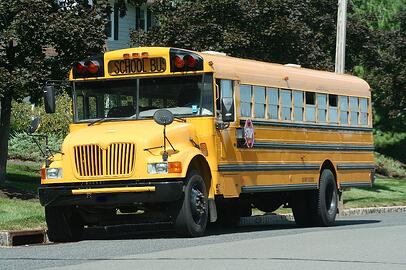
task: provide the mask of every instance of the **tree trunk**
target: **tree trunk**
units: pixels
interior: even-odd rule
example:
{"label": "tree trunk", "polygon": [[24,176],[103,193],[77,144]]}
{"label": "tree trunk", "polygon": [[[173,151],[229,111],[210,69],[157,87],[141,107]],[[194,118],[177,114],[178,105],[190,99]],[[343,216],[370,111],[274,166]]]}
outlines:
{"label": "tree trunk", "polygon": [[8,153],[8,142],[10,130],[11,107],[11,97],[3,97],[0,101],[1,102],[0,123],[0,186],[4,185],[6,176],[6,169]]}

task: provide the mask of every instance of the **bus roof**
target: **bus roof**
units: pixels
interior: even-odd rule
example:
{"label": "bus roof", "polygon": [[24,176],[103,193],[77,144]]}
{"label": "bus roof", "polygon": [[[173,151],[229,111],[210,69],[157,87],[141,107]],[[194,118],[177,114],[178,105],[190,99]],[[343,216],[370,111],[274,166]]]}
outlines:
{"label": "bus roof", "polygon": [[349,75],[343,75],[325,71],[314,70],[305,68],[288,66],[271,63],[232,57],[219,54],[205,53],[196,52],[200,55],[208,62],[212,61],[212,67],[216,74],[216,78],[222,78],[226,79],[239,80],[242,84],[246,84],[277,87],[282,88],[309,91],[317,91],[341,95],[369,97],[371,89],[367,82],[357,77]]}

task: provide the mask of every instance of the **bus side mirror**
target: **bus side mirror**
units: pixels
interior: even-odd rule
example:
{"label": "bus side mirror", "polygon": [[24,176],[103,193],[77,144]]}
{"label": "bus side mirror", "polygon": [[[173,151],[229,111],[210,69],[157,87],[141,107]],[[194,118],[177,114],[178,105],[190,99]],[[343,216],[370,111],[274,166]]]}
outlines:
{"label": "bus side mirror", "polygon": [[223,97],[222,99],[221,97],[222,110],[221,108],[222,116],[222,121],[225,122],[234,122],[234,109],[233,98],[231,97]]}
{"label": "bus side mirror", "polygon": [[34,133],[35,133],[35,132],[38,128],[39,127],[41,122],[41,118],[39,117],[35,117],[31,122],[27,129],[27,133],[30,135]]}
{"label": "bus side mirror", "polygon": [[55,113],[56,102],[55,99],[55,87],[52,85],[45,85],[43,89],[44,98],[44,102],[45,108],[46,113]]}

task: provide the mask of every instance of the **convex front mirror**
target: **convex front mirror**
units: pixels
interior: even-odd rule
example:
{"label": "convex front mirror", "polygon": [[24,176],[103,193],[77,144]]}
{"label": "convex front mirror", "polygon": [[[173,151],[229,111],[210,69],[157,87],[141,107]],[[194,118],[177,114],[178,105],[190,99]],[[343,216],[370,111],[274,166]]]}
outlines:
{"label": "convex front mirror", "polygon": [[41,118],[39,117],[35,117],[31,122],[27,129],[27,133],[31,135],[32,134],[37,130],[40,125],[41,121]]}
{"label": "convex front mirror", "polygon": [[160,125],[164,125],[165,126],[171,124],[174,120],[174,116],[169,110],[163,109],[159,109],[161,110],[158,110],[154,113],[153,118],[156,123]]}
{"label": "convex front mirror", "polygon": [[222,116],[222,121],[225,122],[234,122],[234,109],[233,98],[231,97],[223,97],[222,99],[221,97],[222,110],[221,108]]}
{"label": "convex front mirror", "polygon": [[55,101],[55,87],[52,85],[45,85],[43,89],[44,98],[44,102],[45,108],[46,113],[55,113],[56,102]]}

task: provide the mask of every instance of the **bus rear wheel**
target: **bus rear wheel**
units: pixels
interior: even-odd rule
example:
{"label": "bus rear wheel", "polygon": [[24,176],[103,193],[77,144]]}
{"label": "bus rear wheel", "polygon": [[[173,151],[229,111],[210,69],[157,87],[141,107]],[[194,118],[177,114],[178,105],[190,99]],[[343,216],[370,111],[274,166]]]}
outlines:
{"label": "bus rear wheel", "polygon": [[316,194],[316,199],[315,203],[316,205],[316,209],[314,217],[314,221],[315,225],[322,226],[330,226],[334,224],[337,213],[338,201],[338,193],[335,178],[333,174],[329,169],[325,169],[322,173],[320,179],[320,186]]}
{"label": "bus rear wheel", "polygon": [[338,200],[338,193],[335,178],[333,174],[328,168],[322,171],[320,178],[319,190],[313,191],[303,191],[296,193],[294,198],[292,201],[292,211],[297,225],[301,227],[314,226],[330,226],[334,224],[337,212]]}
{"label": "bus rear wheel", "polygon": [[180,236],[189,237],[193,237],[202,236],[205,231],[208,219],[208,199],[207,190],[203,178],[197,171],[193,171],[188,174],[184,191],[184,195],[183,200],[181,203],[181,207],[177,216],[175,223],[175,227],[176,233]]}
{"label": "bus rear wheel", "polygon": [[55,207],[45,206],[45,215],[46,221],[48,228],[47,232],[48,238],[51,242],[68,242],[77,241],[81,240],[84,228],[82,218],[70,207]]}

